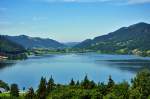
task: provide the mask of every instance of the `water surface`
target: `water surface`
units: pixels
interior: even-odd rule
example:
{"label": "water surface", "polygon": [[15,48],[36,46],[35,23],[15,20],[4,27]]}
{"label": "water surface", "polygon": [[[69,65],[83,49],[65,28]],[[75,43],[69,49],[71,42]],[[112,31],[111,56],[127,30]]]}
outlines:
{"label": "water surface", "polygon": [[109,74],[110,75],[111,75],[113,79],[117,82],[120,82],[124,80],[129,81],[135,76],[136,72],[143,68],[149,68],[150,64],[150,59],[148,56],[147,58],[130,55],[109,55],[103,54],[87,53],[85,54],[62,54],[50,55],[34,57],[30,57],[29,59],[21,61],[13,62],[5,64],[1,62],[0,65],[0,79],[10,84],[13,83],[17,83],[21,89],[23,87],[28,87],[33,86],[31,87],[37,88],[39,81],[42,75],[43,76],[48,78],[52,75],[53,76],[56,83],[60,83],[65,84],[69,82],[72,77],[76,80],[82,80],[86,74],[88,77],[96,82],[107,82]]}

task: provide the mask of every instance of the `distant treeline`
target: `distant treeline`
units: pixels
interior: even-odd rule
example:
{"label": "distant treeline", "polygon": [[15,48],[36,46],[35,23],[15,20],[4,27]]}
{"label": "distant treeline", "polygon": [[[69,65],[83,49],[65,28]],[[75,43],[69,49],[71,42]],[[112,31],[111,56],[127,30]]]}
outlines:
{"label": "distant treeline", "polygon": [[125,81],[119,83],[115,83],[115,82],[110,75],[107,83],[100,82],[96,84],[93,80],[89,80],[87,74],[82,81],[74,81],[72,77],[71,81],[66,85],[58,84],[57,85],[54,81],[53,77],[51,76],[49,80],[47,82],[46,78],[42,77],[40,81],[40,83],[37,90],[35,92],[34,90],[31,86],[26,92],[24,87],[23,90],[25,91],[21,93],[21,91],[19,94],[19,89],[17,84],[11,84],[10,88],[5,82],[1,81],[0,82],[0,87],[6,89],[8,92],[1,93],[0,95],[0,99],[150,99],[150,71],[148,70],[143,70],[139,72],[138,72],[136,76],[131,80],[131,84]]}

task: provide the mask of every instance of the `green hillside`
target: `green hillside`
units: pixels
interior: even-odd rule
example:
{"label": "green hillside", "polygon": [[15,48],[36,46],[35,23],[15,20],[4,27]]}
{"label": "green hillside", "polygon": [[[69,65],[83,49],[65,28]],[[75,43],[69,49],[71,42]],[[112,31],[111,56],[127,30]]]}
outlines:
{"label": "green hillside", "polygon": [[26,58],[25,52],[26,50],[21,46],[9,40],[4,36],[0,35],[0,56],[4,56],[9,58],[7,59],[19,59]]}
{"label": "green hillside", "polygon": [[106,35],[101,35],[103,36],[96,37],[92,40],[86,40],[82,42],[74,47],[75,49],[92,50],[97,51],[103,53],[116,53],[129,54],[129,53],[146,55],[150,54],[150,24],[144,23],[137,23],[139,24],[135,24],[128,27],[123,27],[117,30]]}

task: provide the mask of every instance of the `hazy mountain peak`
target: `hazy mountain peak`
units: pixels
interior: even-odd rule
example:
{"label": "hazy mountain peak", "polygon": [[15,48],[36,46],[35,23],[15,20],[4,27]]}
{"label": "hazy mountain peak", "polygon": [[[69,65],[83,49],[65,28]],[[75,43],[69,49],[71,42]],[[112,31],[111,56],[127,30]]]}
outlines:
{"label": "hazy mountain peak", "polygon": [[[30,37],[26,35],[19,35],[18,38],[19,36],[22,37]],[[16,37],[17,37],[17,36],[16,35]]]}
{"label": "hazy mountain peak", "polygon": [[149,26],[150,24],[144,22],[140,22],[129,26],[130,27],[140,27]]}

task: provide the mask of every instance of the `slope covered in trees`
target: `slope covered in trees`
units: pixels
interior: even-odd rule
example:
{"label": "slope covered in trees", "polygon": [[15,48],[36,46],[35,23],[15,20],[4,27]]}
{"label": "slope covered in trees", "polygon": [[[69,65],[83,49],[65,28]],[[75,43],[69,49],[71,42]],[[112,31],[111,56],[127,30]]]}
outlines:
{"label": "slope covered in trees", "polygon": [[45,39],[38,37],[30,37],[25,35],[22,35],[18,36],[7,36],[5,37],[12,41],[21,45],[25,48],[30,48],[28,49],[37,48],[53,48],[51,49],[60,48],[64,48],[65,46],[65,45],[58,42],[54,40],[50,39]]}
{"label": "slope covered in trees", "polygon": [[13,42],[5,37],[5,36],[0,35],[0,56],[4,56],[9,58],[12,59],[17,59],[21,58],[19,59],[26,58],[25,51],[27,50],[23,49],[25,48],[20,45],[14,42]]}
{"label": "slope covered in trees", "polygon": [[4,36],[0,35],[0,47],[2,52],[7,52],[20,51],[24,51],[25,49],[20,45],[11,41]]}
{"label": "slope covered in trees", "polygon": [[145,23],[141,22],[143,23],[138,23],[130,26],[128,27],[123,27],[117,30],[106,35],[98,36],[100,37],[95,37],[94,39],[90,40],[86,40],[75,46],[74,48],[79,49],[92,50],[107,53],[126,53],[124,54],[131,53],[137,53],[137,54],[143,51],[148,54],[150,54],[150,24]]}

